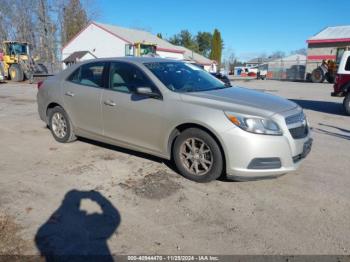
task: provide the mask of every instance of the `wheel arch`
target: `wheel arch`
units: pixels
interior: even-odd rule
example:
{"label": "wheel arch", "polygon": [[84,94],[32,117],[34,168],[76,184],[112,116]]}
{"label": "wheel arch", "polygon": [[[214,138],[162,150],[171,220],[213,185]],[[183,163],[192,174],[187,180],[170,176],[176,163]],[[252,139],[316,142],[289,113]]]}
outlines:
{"label": "wheel arch", "polygon": [[349,93],[350,93],[350,81],[348,82],[342,86],[341,85],[341,89],[345,94],[345,95]]}
{"label": "wheel arch", "polygon": [[50,109],[54,108],[54,107],[58,106],[62,108],[64,110],[63,106],[58,103],[54,102],[51,102],[47,105],[45,113],[47,122],[48,123],[49,121],[48,116],[49,118],[49,113]]}
{"label": "wheel arch", "polygon": [[177,125],[173,130],[172,130],[169,136],[168,141],[167,148],[168,154],[171,160],[173,158],[172,154],[174,143],[176,139],[177,136],[185,130],[191,128],[197,128],[202,130],[208,133],[217,143],[219,147],[223,157],[224,171],[226,168],[226,156],[224,147],[222,142],[215,133],[215,132],[211,130],[203,125],[196,123],[188,122]]}

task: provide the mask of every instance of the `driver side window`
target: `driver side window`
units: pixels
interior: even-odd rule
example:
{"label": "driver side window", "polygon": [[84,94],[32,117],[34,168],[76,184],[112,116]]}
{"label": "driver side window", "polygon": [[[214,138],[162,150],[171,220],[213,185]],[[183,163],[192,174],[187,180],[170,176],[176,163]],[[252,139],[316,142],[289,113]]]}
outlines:
{"label": "driver side window", "polygon": [[132,93],[138,87],[150,87],[154,90],[154,85],[142,71],[138,68],[132,65],[127,63],[117,62],[112,62],[110,69],[110,89],[116,91],[126,93]]}

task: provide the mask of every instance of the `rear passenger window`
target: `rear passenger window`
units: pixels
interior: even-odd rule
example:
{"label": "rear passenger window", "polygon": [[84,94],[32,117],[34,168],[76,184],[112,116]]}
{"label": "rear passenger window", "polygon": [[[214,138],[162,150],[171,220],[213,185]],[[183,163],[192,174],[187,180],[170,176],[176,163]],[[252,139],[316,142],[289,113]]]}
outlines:
{"label": "rear passenger window", "polygon": [[346,66],[345,64],[345,69],[346,71],[350,71],[350,55],[347,59]]}
{"label": "rear passenger window", "polygon": [[103,73],[105,65],[105,63],[103,62],[94,62],[96,63],[91,63],[83,65],[72,74],[68,79],[71,82],[83,85],[95,87],[102,87],[104,86],[103,79]]}

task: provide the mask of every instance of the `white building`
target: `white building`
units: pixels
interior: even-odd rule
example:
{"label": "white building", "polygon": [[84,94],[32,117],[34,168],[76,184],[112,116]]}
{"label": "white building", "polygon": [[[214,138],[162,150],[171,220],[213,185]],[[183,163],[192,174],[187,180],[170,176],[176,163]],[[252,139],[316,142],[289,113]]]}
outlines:
{"label": "white building", "polygon": [[203,69],[204,69],[209,72],[217,72],[217,64],[216,62],[205,57],[191,50],[181,46],[178,46],[176,47],[184,51],[184,60],[190,62],[190,63],[194,63],[203,67]]}
{"label": "white building", "polygon": [[[189,50],[182,47],[176,46],[148,32],[140,30],[125,28],[117,26],[104,24],[95,22],[91,22],[87,27],[82,30],[70,41],[62,48],[62,61],[76,53],[82,51],[88,52],[93,56],[97,58],[118,57],[122,57],[128,55],[130,51],[129,47],[136,43],[147,43],[156,44],[157,48],[156,52],[160,57],[178,60],[188,60],[188,56]],[[217,65],[214,62],[196,53],[190,57],[195,56],[195,61],[200,64],[209,71],[212,71],[212,67]],[[88,56],[78,59],[81,61],[88,57]]]}

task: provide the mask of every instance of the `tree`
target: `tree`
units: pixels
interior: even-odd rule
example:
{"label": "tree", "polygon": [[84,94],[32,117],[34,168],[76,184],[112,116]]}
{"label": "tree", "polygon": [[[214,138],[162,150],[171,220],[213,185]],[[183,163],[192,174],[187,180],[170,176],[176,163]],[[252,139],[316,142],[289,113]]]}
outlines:
{"label": "tree", "polygon": [[198,47],[198,49],[199,53],[207,57],[209,57],[211,49],[212,38],[213,38],[212,34],[209,32],[198,32],[196,36],[196,40]]}
{"label": "tree", "polygon": [[53,22],[51,18],[47,0],[39,0],[37,3],[37,9],[36,11],[38,20],[37,23],[39,43],[40,49],[38,49],[39,57],[40,55],[41,60],[45,61],[51,64],[56,62],[56,31],[57,29]]}
{"label": "tree", "polygon": [[15,30],[15,40],[23,42],[27,42],[31,44],[33,49],[36,50],[37,48],[36,30],[33,30],[36,23],[34,13],[35,13],[36,1],[32,0],[14,0],[11,5],[12,9],[15,6],[20,7],[13,11],[11,16],[11,20],[12,26]]}
{"label": "tree", "polygon": [[0,41],[2,42],[6,40],[12,39],[15,33],[14,27],[13,26],[11,16],[12,18],[12,11],[10,3],[10,0],[3,0],[1,4],[0,5]]}
{"label": "tree", "polygon": [[285,53],[286,52],[280,51],[276,51],[270,55],[269,58],[273,59],[277,59],[282,58],[286,56]]}
{"label": "tree", "polygon": [[79,32],[88,24],[88,20],[86,12],[81,3],[80,0],[69,0],[68,4],[64,6],[63,15],[63,27],[61,39],[62,43],[62,45],[64,45],[72,39]]}
{"label": "tree", "polygon": [[178,45],[178,46],[182,44],[181,38],[179,34],[175,34],[175,35],[169,38],[168,41],[169,42],[174,45]]}
{"label": "tree", "polygon": [[157,37],[161,39],[163,39],[162,34],[161,33],[157,33]]}
{"label": "tree", "polygon": [[307,51],[306,48],[299,48],[301,49],[294,50],[289,53],[293,55],[294,54],[307,55]]}
{"label": "tree", "polygon": [[174,36],[169,38],[168,41],[173,44],[176,45],[185,47],[193,51],[198,52],[198,46],[196,40],[188,30],[182,30],[179,34],[175,34]]}
{"label": "tree", "polygon": [[221,34],[218,29],[215,29],[213,35],[211,49],[210,57],[211,59],[216,61],[220,66],[221,63],[222,53],[223,45],[223,41],[221,37]]}
{"label": "tree", "polygon": [[236,65],[237,60],[234,53],[231,53],[229,57],[228,58],[228,67],[231,74],[233,74],[234,70],[234,69]]}
{"label": "tree", "polygon": [[198,46],[194,38],[191,33],[187,30],[182,30],[180,33],[181,45],[193,51],[198,51]]}

